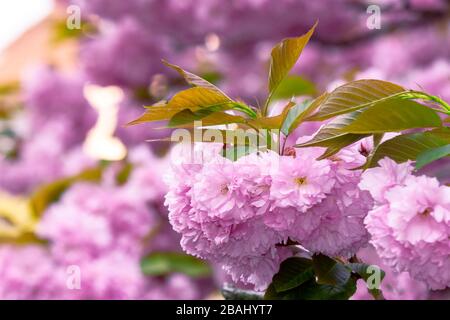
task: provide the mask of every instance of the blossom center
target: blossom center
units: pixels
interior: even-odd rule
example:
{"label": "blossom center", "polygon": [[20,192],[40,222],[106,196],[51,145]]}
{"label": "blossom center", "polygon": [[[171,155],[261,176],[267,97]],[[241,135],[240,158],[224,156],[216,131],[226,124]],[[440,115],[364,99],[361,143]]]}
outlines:
{"label": "blossom center", "polygon": [[365,157],[368,157],[370,153],[370,151],[362,144],[360,144],[359,149],[359,151],[358,149],[359,153]]}
{"label": "blossom center", "polygon": [[299,186],[303,185],[307,183],[307,177],[298,177],[294,179],[295,183]]}
{"label": "blossom center", "polygon": [[221,195],[222,194],[227,194],[229,190],[229,188],[227,184],[223,184],[220,188]]}
{"label": "blossom center", "polygon": [[422,215],[421,216],[425,217],[429,216],[432,211],[433,211],[432,208],[429,207],[427,208],[422,212],[418,214]]}

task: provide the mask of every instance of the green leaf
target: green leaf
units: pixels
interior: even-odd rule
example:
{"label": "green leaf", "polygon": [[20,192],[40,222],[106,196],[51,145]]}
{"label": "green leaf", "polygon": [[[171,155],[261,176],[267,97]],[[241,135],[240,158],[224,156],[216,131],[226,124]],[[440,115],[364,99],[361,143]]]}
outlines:
{"label": "green leaf", "polygon": [[325,255],[320,254],[313,256],[313,266],[315,274],[317,278],[317,284],[324,284],[336,286],[337,285],[344,285],[350,278],[351,274],[351,270],[343,264]]}
{"label": "green leaf", "polygon": [[290,129],[292,124],[299,115],[304,112],[306,108],[310,105],[311,101],[305,101],[301,103],[296,105],[289,110],[282,124],[281,128],[281,132],[287,137],[290,133]]}
{"label": "green leaf", "polygon": [[317,24],[317,21],[314,26],[305,34],[299,37],[285,39],[279,43],[272,49],[271,54],[269,77],[269,100],[282,81],[284,79],[300,57],[301,53],[312,35]]}
{"label": "green leaf", "polygon": [[348,125],[344,127],[341,131],[347,133],[362,134],[366,134],[390,132],[396,132],[414,128],[419,128],[438,127],[442,125],[440,118],[436,112],[429,108],[414,101],[397,99],[386,100],[366,109],[362,112],[356,115],[355,119]]}
{"label": "green leaf", "polygon": [[134,168],[134,166],[132,163],[126,162],[128,163],[125,163],[117,174],[116,177],[116,181],[118,185],[124,185],[128,180]]}
{"label": "green leaf", "polygon": [[[264,296],[264,300],[279,300],[283,299],[284,296],[285,298],[285,294],[277,292],[273,283],[271,283],[266,290]],[[286,299],[287,301],[287,298]]]}
{"label": "green leaf", "polygon": [[221,292],[225,300],[262,300],[263,298],[263,293],[256,291],[249,290],[243,289],[239,289],[226,283],[222,289]]}
{"label": "green leaf", "polygon": [[[367,271],[371,265],[363,263],[350,263],[346,265],[353,271],[351,272],[353,272],[357,274],[363,279],[367,282],[368,278],[373,274]],[[385,272],[380,268],[381,278],[381,280],[383,280],[385,276]]]}
{"label": "green leaf", "polygon": [[421,154],[431,149],[442,147],[450,143],[450,131],[446,128],[440,128],[434,130],[423,132],[399,135],[380,144],[369,161],[365,166],[369,168],[377,166],[378,161],[384,157],[388,157],[399,163],[400,163],[410,160],[414,160]]}
{"label": "green leaf", "polygon": [[381,142],[384,136],[384,133],[379,133],[381,134],[374,134],[373,137],[373,142],[374,148],[378,147],[378,146]]}
{"label": "green leaf", "polygon": [[52,203],[58,200],[61,195],[65,191],[73,184],[80,181],[91,181],[96,182],[100,180],[102,175],[102,168],[95,168],[86,170],[79,174],[74,176],[61,179],[39,187],[38,189],[34,191],[30,199],[30,203],[33,210],[35,216],[40,217],[47,207]]}
{"label": "green leaf", "polygon": [[428,131],[431,134],[441,139],[449,142],[450,144],[450,127],[441,127]]}
{"label": "green leaf", "polygon": [[20,83],[15,81],[11,82],[3,84],[0,85],[0,96],[12,94],[17,92],[20,91]]}
{"label": "green leaf", "polygon": [[69,40],[77,40],[89,34],[92,35],[98,31],[95,25],[86,21],[81,21],[80,27],[76,28],[67,28],[67,22],[65,18],[61,19],[53,21],[53,32],[51,40],[54,44],[58,44],[64,41]]}
{"label": "green leaf", "polygon": [[311,114],[319,107],[322,102],[329,94],[325,92],[317,98],[310,103],[306,102],[300,105],[289,112],[286,122],[286,126],[283,133],[287,135],[291,133]]}
{"label": "green leaf", "polygon": [[269,299],[298,300],[319,300],[342,299],[348,299],[353,295],[356,290],[356,277],[352,276],[351,269],[347,267],[343,264],[333,259],[323,255],[315,255],[312,260],[301,258],[291,258],[284,261],[280,267],[280,271],[275,275],[272,282],[266,291],[264,298]]}
{"label": "green leaf", "polygon": [[379,133],[381,134],[374,134],[372,137],[373,143],[373,147],[369,154],[367,155],[366,156],[366,162],[361,166],[354,168],[356,170],[360,170],[360,169],[364,170],[368,169],[368,167],[372,160],[374,155],[376,152],[384,136],[384,133]]}
{"label": "green leaf", "polygon": [[[163,59],[163,64],[173,69],[179,73],[188,83],[196,87],[199,87],[207,89],[211,91],[215,91],[218,94],[227,98],[231,101],[233,100],[226,95],[226,94],[217,87],[208,81],[199,76],[187,71],[176,65],[170,63],[164,60]],[[236,102],[232,108],[243,112],[249,115],[250,117],[255,118],[257,113],[254,111],[245,104]]]}
{"label": "green leaf", "polygon": [[258,150],[258,146],[252,145],[234,145],[226,148],[221,151],[221,155],[226,158],[232,161],[236,161],[240,158],[244,156],[246,156],[257,151]]}
{"label": "green leaf", "polygon": [[281,114],[277,115],[278,116],[266,117],[260,117],[248,121],[248,124],[259,129],[280,129],[282,126],[285,120],[292,108],[297,104],[293,103],[295,102],[289,101],[284,108]]}
{"label": "green leaf", "polygon": [[193,112],[197,111],[203,108],[213,107],[217,110],[226,110],[231,108],[234,102],[221,93],[211,89],[199,87],[196,87],[181,91],[174,95],[167,103],[163,104],[161,102],[153,106],[147,107],[145,113],[135,120],[129,123],[128,125],[133,125],[141,123],[156,121],[169,120],[176,114],[186,109],[188,109]]}
{"label": "green leaf", "polygon": [[408,91],[402,87],[386,81],[366,79],[367,80],[359,80],[347,83],[337,88],[328,95],[321,104],[321,105],[317,113],[316,113],[307,119],[311,121],[321,121],[343,114],[355,111],[364,108],[375,105],[381,102],[400,96]]}
{"label": "green leaf", "polygon": [[329,140],[328,141],[328,146],[326,150],[317,160],[320,160],[325,159],[334,155],[344,148],[368,136],[366,135],[354,134],[347,134],[339,136],[338,135],[335,139]]}
{"label": "green leaf", "polygon": [[174,273],[182,273],[192,277],[208,277],[211,273],[211,269],[206,262],[195,257],[183,253],[175,252],[155,252],[141,259],[141,270],[145,275],[158,276],[162,276]]}
{"label": "green leaf", "polygon": [[416,169],[419,169],[432,162],[442,158],[450,155],[450,144],[448,144],[443,146],[427,150],[421,153],[417,156],[416,163]]}
{"label": "green leaf", "polygon": [[347,300],[356,292],[356,281],[355,277],[350,277],[348,281],[344,284],[335,286],[324,284],[319,284],[312,278],[301,285],[290,290],[277,293],[273,284],[270,285],[265,294],[264,299],[269,300]]}
{"label": "green leaf", "polygon": [[319,159],[331,156],[343,148],[354,143],[363,138],[374,133],[382,133],[386,131],[399,131],[412,128],[423,127],[432,127],[441,125],[439,117],[434,111],[413,101],[393,99],[390,99],[379,103],[376,105],[338,116],[322,127],[319,131],[311,140],[295,146],[300,147],[318,146],[327,148],[327,150]]}
{"label": "green leaf", "polygon": [[314,277],[314,274],[312,265],[312,261],[309,259],[297,257],[293,257],[286,260],[281,263],[279,272],[273,277],[272,283],[277,293],[289,290],[294,288],[302,284],[313,277]]}
{"label": "green leaf", "polygon": [[253,119],[257,118],[258,115],[257,112],[250,107],[244,103],[240,102],[236,102],[232,104],[231,108],[234,110],[242,112],[246,114],[251,118]]}
{"label": "green leaf", "polygon": [[185,109],[177,113],[170,119],[168,123],[168,127],[176,127],[182,125],[188,124],[206,117],[211,115],[216,112],[221,110],[222,106],[213,106],[209,107],[203,108],[196,111],[192,111],[189,109]]}
{"label": "green leaf", "polygon": [[411,91],[406,94],[401,96],[407,99],[418,99],[431,102],[438,105],[439,106],[444,110],[444,114],[450,112],[450,105],[439,97],[431,95],[427,93],[418,91]]}
{"label": "green leaf", "polygon": [[[373,275],[371,272],[369,272],[371,265],[363,263],[350,263],[346,265],[355,273],[367,283],[368,279]],[[376,299],[379,299],[383,297],[382,292],[381,290],[377,288],[372,288],[374,289],[368,289],[369,293]],[[378,267],[380,271],[380,277],[381,275],[380,284],[381,284],[385,276],[385,272],[380,268]]]}
{"label": "green leaf", "polygon": [[213,70],[206,70],[202,72],[201,72],[200,76],[205,80],[213,84],[215,83],[219,83],[222,79],[223,81],[223,76],[219,71]]}
{"label": "green leaf", "polygon": [[245,123],[246,119],[240,116],[233,115],[223,112],[211,112],[208,108],[193,112],[189,109],[185,109],[178,113],[173,116],[170,120],[168,124],[169,128],[193,128],[195,123],[193,122],[201,120],[201,126],[204,127],[221,125],[235,123]]}
{"label": "green leaf", "polygon": [[343,148],[354,143],[359,140],[367,136],[366,134],[350,134],[343,132],[343,129],[357,117],[363,110],[359,110],[348,114],[341,115],[332,120],[321,128],[315,136],[309,141],[294,146],[297,147],[310,147],[315,146],[328,148],[326,151],[320,158],[328,157],[338,152]]}
{"label": "green leaf", "polygon": [[256,130],[244,130],[239,128],[232,130],[226,130],[211,128],[201,128],[187,127],[186,125],[186,135],[176,136],[170,135],[172,136],[155,139],[145,140],[148,142],[178,142],[191,143],[195,142],[210,143],[226,143],[229,147],[236,146],[248,146],[257,147],[255,146],[265,147],[266,143],[265,137],[258,135]]}
{"label": "green leaf", "polygon": [[292,75],[293,76],[288,76],[283,80],[281,82],[275,92],[273,93],[272,100],[279,100],[290,99],[296,96],[309,95],[311,96],[316,94],[317,90],[314,84],[308,80],[301,77]]}

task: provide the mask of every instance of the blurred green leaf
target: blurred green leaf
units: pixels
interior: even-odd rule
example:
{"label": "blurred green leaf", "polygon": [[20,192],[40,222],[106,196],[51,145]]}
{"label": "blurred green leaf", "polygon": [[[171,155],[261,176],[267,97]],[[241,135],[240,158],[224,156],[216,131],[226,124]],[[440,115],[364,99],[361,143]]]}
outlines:
{"label": "blurred green leaf", "polygon": [[162,276],[174,273],[182,273],[194,278],[205,277],[211,275],[211,269],[206,262],[195,257],[183,253],[175,252],[155,252],[145,257],[141,261],[141,270],[145,275],[158,276]]}
{"label": "blurred green leaf", "polygon": [[41,186],[36,190],[33,193],[30,198],[30,203],[34,213],[35,217],[40,217],[45,210],[51,203],[56,202],[63,193],[73,184],[80,181],[89,181],[96,182],[100,180],[102,175],[102,168],[95,168],[86,170],[77,175],[70,177],[64,178]]}
{"label": "blurred green leaf", "polygon": [[121,170],[117,173],[116,177],[116,181],[118,185],[122,185],[126,183],[128,180],[134,168],[134,165],[131,163],[127,162],[122,166]]}
{"label": "blurred green leaf", "polygon": [[68,40],[75,39],[75,40],[79,39],[87,34],[92,34],[97,32],[97,27],[90,23],[85,21],[81,21],[81,26],[78,28],[71,29],[67,27],[67,23],[66,19],[62,19],[54,22],[53,31],[53,36],[52,40],[56,43],[62,42]]}
{"label": "blurred green leaf", "polygon": [[[200,87],[215,91],[226,97],[227,97],[227,95],[217,87],[210,82],[203,78],[190,72],[189,72],[178,66],[170,63],[165,60],[163,60],[163,64],[175,70],[176,71],[184,78],[186,82],[196,87]],[[231,100],[231,98],[228,99]]]}
{"label": "blurred green leaf", "polygon": [[9,94],[16,93],[20,90],[20,83],[18,82],[9,82],[11,83],[7,83],[0,85],[0,96]]}
{"label": "blurred green leaf", "polygon": [[283,79],[274,93],[273,92],[272,100],[279,100],[290,99],[296,96],[311,95],[311,96],[316,94],[317,90],[314,84],[308,80],[303,78],[299,76],[295,76],[287,76],[284,80]]}
{"label": "blurred green leaf", "polygon": [[216,71],[209,71],[201,73],[201,78],[213,84],[220,82],[223,78],[223,76],[220,72]]}

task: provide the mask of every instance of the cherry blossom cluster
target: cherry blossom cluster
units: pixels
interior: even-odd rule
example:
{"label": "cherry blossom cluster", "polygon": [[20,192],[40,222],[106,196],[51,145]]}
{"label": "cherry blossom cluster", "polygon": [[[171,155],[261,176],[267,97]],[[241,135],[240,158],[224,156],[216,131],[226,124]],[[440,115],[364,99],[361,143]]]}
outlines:
{"label": "cherry blossom cluster", "polygon": [[365,219],[365,224],[371,235],[371,241],[384,263],[399,272],[406,271],[414,278],[424,282],[433,290],[443,289],[450,286],[450,187],[440,184],[436,178],[412,175],[413,168],[410,163],[397,164],[393,160],[386,158],[379,161],[380,167],[371,169],[364,173],[359,188],[370,191],[376,203]]}
{"label": "cherry blossom cluster", "polygon": [[[232,277],[234,281],[253,284],[258,291],[264,289],[278,270],[280,262],[294,253],[288,244],[297,244],[311,253],[321,253],[331,256],[351,257],[361,247],[367,244],[368,236],[363,221],[372,203],[371,195],[358,187],[361,171],[349,170],[362,161],[362,157],[355,148],[342,151],[332,159],[316,160],[324,150],[320,148],[305,148],[282,156],[272,151],[249,154],[233,162],[220,155],[221,145],[200,143],[193,150],[202,154],[202,163],[194,163],[187,157],[176,161],[166,179],[169,189],[166,199],[170,221],[174,229],[182,235],[181,246],[190,254],[219,263]],[[176,148],[186,148],[180,145]]]}

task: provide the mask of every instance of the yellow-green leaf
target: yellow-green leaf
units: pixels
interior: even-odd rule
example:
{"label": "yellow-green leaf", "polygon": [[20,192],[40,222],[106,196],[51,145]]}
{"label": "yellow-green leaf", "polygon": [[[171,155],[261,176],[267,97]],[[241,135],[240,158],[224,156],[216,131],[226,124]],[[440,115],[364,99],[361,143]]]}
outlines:
{"label": "yellow-green leaf", "polygon": [[325,120],[339,115],[362,109],[393,98],[409,92],[402,87],[386,81],[366,79],[367,80],[359,80],[347,83],[337,88],[333,91],[323,100],[317,113],[313,114],[308,120],[315,121]]}
{"label": "yellow-green leaf", "polygon": [[429,150],[444,146],[450,143],[450,135],[448,131],[443,128],[424,132],[405,134],[395,137],[380,144],[370,159],[368,159],[368,163],[366,163],[365,167],[373,167],[377,166],[379,160],[385,157],[388,157],[399,163],[400,163],[410,160],[414,160],[421,154]]}
{"label": "yellow-green leaf", "polygon": [[326,99],[328,95],[329,94],[325,92],[309,104],[307,104],[299,105],[299,109],[293,108],[295,109],[290,110],[288,117],[293,116],[294,120],[289,124],[288,129],[288,130],[282,133],[287,134],[289,134],[293,132],[301,123],[319,107],[322,102],[322,101]]}
{"label": "yellow-green leaf", "polygon": [[[173,116],[169,123],[169,127],[174,128],[190,128],[194,127],[195,121],[201,121],[201,127],[215,126],[220,125],[236,123],[243,123],[247,120],[241,116],[233,115],[223,112],[216,112],[209,114],[203,114],[199,111],[195,112],[190,111],[188,108]],[[175,118],[180,116],[180,119]]]}
{"label": "yellow-green leaf", "polygon": [[165,105],[158,104],[147,108],[144,114],[137,119],[128,124],[131,125],[147,122],[168,120],[181,111],[185,109],[188,109],[194,112],[202,108],[210,107],[214,106],[219,107],[223,110],[230,109],[230,105],[233,101],[223,94],[212,89],[198,87],[194,87],[189,89],[181,91],[173,96]]}
{"label": "yellow-green leaf", "polygon": [[357,134],[357,135],[346,133],[342,129],[347,126],[363,111],[359,110],[351,113],[342,115],[337,117],[328,123],[323,126],[313,138],[309,141],[296,145],[296,147],[306,147],[317,146],[329,148],[335,145],[342,147],[350,144],[355,142],[360,139],[361,139],[368,135]]}
{"label": "yellow-green leaf", "polygon": [[278,116],[266,117],[260,117],[253,120],[249,120],[248,123],[254,127],[258,128],[259,129],[281,129],[282,125],[286,118],[289,112],[295,105],[295,103],[291,101],[289,101],[284,108],[281,114],[277,115]]}
{"label": "yellow-green leaf", "polygon": [[212,142],[226,143],[229,142],[234,145],[263,145],[260,141],[262,140],[255,130],[254,131],[241,129],[229,130],[215,129],[211,128],[205,129],[199,128],[187,127],[182,129],[187,131],[184,134],[155,139],[145,140],[148,142],[185,142],[183,143],[203,142],[207,143]]}
{"label": "yellow-green leaf", "polygon": [[33,213],[28,199],[20,196],[15,196],[4,192],[0,192],[0,243],[21,243],[36,242],[37,238],[33,234],[36,225],[38,221]]}
{"label": "yellow-green leaf", "polygon": [[276,45],[272,50],[271,54],[269,78],[269,97],[273,94],[280,84],[283,79],[284,79],[295,64],[312,35],[317,24],[317,21],[314,26],[305,34],[299,37],[285,39]]}
{"label": "yellow-green leaf", "polygon": [[326,152],[319,159],[331,156],[336,153],[341,149],[369,135],[386,132],[395,131],[400,131],[412,128],[433,127],[441,126],[440,118],[433,110],[428,108],[413,101],[398,99],[391,99],[382,101],[375,105],[344,114],[337,117],[322,127],[316,135],[310,141],[297,145],[297,147],[319,146],[327,148]]}
{"label": "yellow-green leaf", "polygon": [[367,134],[389,132],[396,132],[414,128],[423,128],[438,127],[442,125],[441,119],[434,110],[418,103],[414,101],[401,99],[396,99],[386,100],[368,108],[356,116],[354,120],[347,126],[341,129],[344,133]]}

